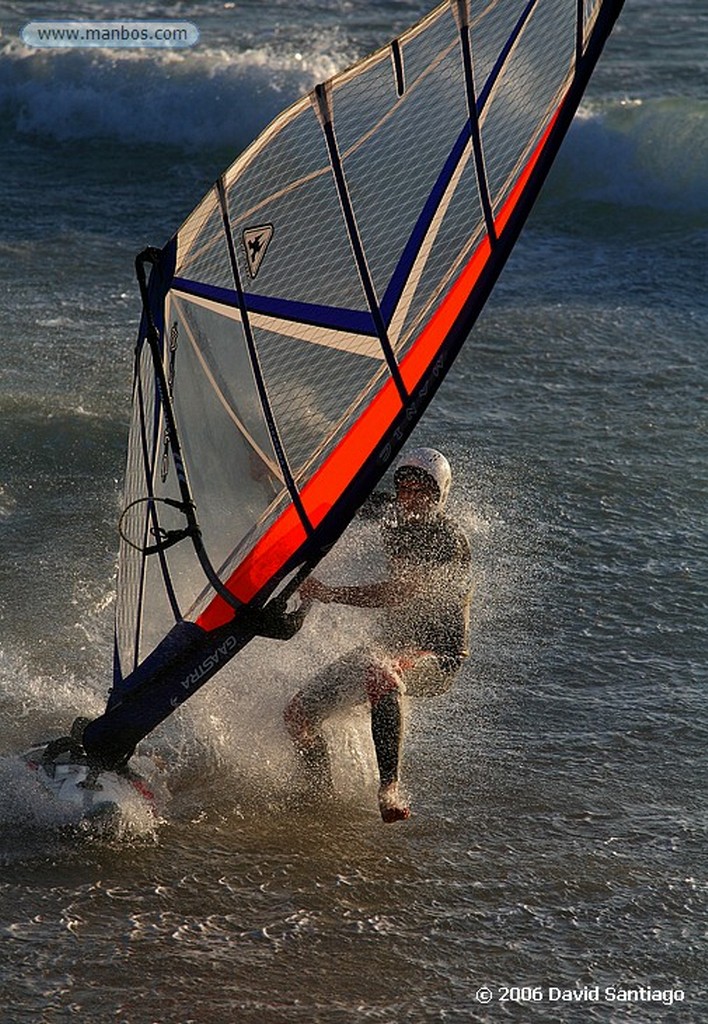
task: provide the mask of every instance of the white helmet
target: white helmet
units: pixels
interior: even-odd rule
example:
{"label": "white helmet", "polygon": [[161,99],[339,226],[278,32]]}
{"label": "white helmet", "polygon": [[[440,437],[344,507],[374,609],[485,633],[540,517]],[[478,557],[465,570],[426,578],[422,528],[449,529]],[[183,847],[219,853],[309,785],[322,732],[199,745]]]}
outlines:
{"label": "white helmet", "polygon": [[436,506],[436,511],[442,512],[446,505],[450,489],[452,476],[450,464],[445,456],[440,452],[431,448],[421,447],[409,451],[400,459],[394,473],[394,483],[399,473],[403,470],[409,470],[422,475],[432,480],[437,487],[439,497]]}

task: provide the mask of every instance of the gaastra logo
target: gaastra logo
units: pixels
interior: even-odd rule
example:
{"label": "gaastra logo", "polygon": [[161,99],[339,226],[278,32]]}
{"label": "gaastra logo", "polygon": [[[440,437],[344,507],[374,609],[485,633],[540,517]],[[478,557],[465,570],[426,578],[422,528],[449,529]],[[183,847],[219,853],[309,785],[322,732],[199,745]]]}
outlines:
{"label": "gaastra logo", "polygon": [[266,253],[274,234],[274,228],[272,224],[266,224],[245,229],[242,233],[242,241],[249,274],[252,279],[256,277],[264,259]]}
{"label": "gaastra logo", "polygon": [[174,708],[178,707],[198,685],[201,681],[213,674],[219,667],[221,663],[227,661],[231,655],[239,647],[235,637],[229,637],[221,644],[191,673],[183,679],[179,684],[184,691],[183,698],[177,695],[171,698],[170,704]]}
{"label": "gaastra logo", "polygon": [[[444,354],[440,353],[424,383],[412,397],[405,409],[405,416],[407,423],[416,420],[419,414],[420,405],[427,397],[433,382],[439,379],[444,370]],[[389,462],[392,456],[393,446],[391,442],[400,442],[404,435],[403,427],[399,426],[391,436],[391,438],[378,453],[378,461],[385,464]]]}

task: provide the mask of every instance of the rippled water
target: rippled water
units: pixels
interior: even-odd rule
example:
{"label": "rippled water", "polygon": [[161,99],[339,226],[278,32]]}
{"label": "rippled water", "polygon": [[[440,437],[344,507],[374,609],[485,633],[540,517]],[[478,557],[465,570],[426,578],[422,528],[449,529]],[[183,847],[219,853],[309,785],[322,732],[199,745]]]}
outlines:
{"label": "rippled water", "polygon": [[[127,427],[131,353],[137,310],[131,260],[146,241],[161,245],[241,144],[298,92],[418,17],[422,3],[238,3],[238,16],[183,3],[178,15],[201,24],[204,49],[176,62],[79,54],[28,56],[15,41],[25,19],[52,16],[52,4],[0,4],[0,214],[0,624],[0,995],[7,1024],[84,1020],[150,1023],[572,1020],[701,1021],[708,1010],[703,956],[705,901],[706,466],[708,462],[705,273],[708,227],[706,75],[707,18],[698,0],[629,2],[546,189],[491,302],[416,437],[449,450],[456,469],[455,506],[470,530],[477,563],[472,655],[452,693],[411,709],[404,767],[415,814],[404,827],[384,828],[375,814],[372,756],[363,717],[333,723],[336,800],[322,808],[297,806],[289,788],[292,761],[279,718],[288,695],[333,652],[328,639],[360,628],[345,610],[318,610],[306,632],[285,647],[255,646],[154,737],[170,799],[160,824],[135,816],[120,836],[68,831],[11,756],[38,737],[63,730],[74,714],[100,711],[110,673],[116,526]],[[329,568],[336,575],[361,551],[355,534]],[[85,1],[75,15],[98,16],[108,8]],[[584,995],[581,1008],[561,998],[572,987]]]}

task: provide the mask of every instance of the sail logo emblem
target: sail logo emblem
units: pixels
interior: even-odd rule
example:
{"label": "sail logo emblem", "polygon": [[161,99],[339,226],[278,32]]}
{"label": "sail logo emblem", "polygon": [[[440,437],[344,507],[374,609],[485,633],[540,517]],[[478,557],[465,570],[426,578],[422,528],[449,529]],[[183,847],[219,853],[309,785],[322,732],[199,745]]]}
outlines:
{"label": "sail logo emblem", "polygon": [[242,233],[242,240],[249,274],[252,279],[256,277],[274,234],[274,228],[272,224],[264,224],[245,229]]}

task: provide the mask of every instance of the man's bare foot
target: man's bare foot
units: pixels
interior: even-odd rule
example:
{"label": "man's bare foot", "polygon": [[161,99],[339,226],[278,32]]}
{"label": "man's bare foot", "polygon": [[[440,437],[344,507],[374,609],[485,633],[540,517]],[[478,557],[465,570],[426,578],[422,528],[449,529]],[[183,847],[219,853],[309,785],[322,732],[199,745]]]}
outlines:
{"label": "man's bare foot", "polygon": [[402,799],[399,792],[398,782],[395,781],[386,785],[382,785],[379,789],[379,807],[382,819],[386,823],[391,823],[408,819],[410,816],[410,808]]}

